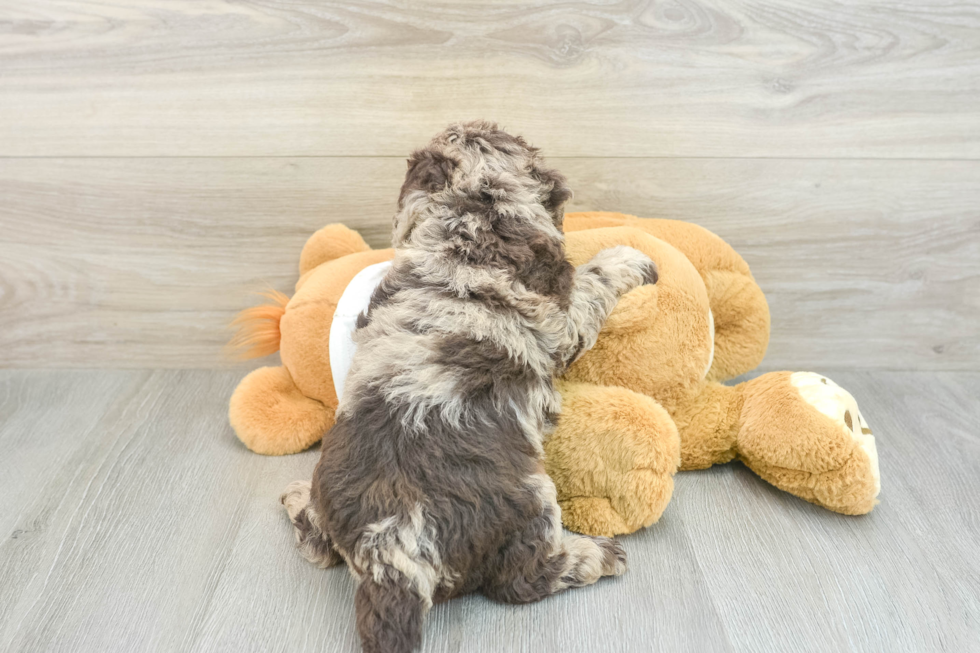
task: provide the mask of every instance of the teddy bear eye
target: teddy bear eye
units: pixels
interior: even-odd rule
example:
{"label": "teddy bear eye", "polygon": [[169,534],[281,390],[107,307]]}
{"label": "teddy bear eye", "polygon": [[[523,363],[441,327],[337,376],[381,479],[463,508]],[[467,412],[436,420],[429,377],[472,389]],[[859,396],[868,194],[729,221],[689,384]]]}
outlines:
{"label": "teddy bear eye", "polygon": [[853,431],[853,424],[851,415],[849,410],[845,410],[844,416],[844,420],[848,428]]}

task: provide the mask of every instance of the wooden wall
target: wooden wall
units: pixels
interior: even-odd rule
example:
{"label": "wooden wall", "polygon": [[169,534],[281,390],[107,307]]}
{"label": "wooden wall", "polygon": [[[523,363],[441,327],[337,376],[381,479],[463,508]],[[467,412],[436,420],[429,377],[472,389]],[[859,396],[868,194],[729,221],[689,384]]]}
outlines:
{"label": "wooden wall", "polygon": [[980,2],[833,2],[826,0],[466,3],[171,0],[0,2],[0,367],[207,367],[235,365],[221,356],[228,320],[267,284],[289,291],[304,238],[326,222],[341,221],[361,230],[373,245],[384,246],[407,154],[452,120],[486,116],[526,136],[569,176],[576,193],[571,209],[601,209],[695,221],[727,238],[751,264],[773,310],[773,339],[765,367],[978,369],[980,351]]}

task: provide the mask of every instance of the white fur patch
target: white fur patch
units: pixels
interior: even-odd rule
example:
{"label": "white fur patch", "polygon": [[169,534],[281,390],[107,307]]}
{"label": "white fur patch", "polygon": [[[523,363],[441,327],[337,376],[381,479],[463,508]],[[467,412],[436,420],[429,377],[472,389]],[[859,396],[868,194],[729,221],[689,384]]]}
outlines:
{"label": "white fur patch", "polygon": [[[790,380],[803,399],[823,414],[837,423],[868,455],[875,484],[875,497],[880,491],[880,471],[875,439],[863,417],[853,396],[828,378],[818,374],[809,372],[796,372],[791,375]],[[850,414],[851,426],[847,424],[846,414]]]}
{"label": "white fur patch", "polygon": [[390,566],[405,576],[424,602],[426,609],[431,607],[433,594],[439,586],[450,586],[459,581],[460,575],[446,568],[442,563],[431,526],[427,525],[422,507],[418,505],[404,518],[392,516],[367,526],[358,541],[351,567],[372,575],[377,582],[381,582],[386,567]]}
{"label": "white fur patch", "polygon": [[[280,497],[280,501],[286,509],[290,520],[294,520],[299,513],[307,506],[310,500],[311,481],[294,481],[288,485]],[[297,530],[296,535],[298,542],[300,535]]]}
{"label": "white fur patch", "polygon": [[586,536],[576,535],[567,535],[562,540],[561,547],[566,556],[566,566],[558,580],[556,589],[561,588],[569,584],[564,578],[574,572],[575,578],[574,585],[587,585],[595,582],[603,575],[605,554],[593,539]]}
{"label": "white fur patch", "polygon": [[561,545],[563,530],[561,519],[561,508],[557,501],[557,490],[552,478],[543,473],[529,475],[527,482],[534,490],[540,502],[542,512],[549,511],[551,519],[550,550],[549,555],[554,555]]}

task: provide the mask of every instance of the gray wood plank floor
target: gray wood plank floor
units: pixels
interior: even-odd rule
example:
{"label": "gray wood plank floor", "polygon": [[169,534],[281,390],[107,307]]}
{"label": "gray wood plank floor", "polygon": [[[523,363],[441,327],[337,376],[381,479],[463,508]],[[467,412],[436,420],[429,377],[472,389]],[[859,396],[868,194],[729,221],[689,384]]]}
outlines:
{"label": "gray wood plank floor", "polygon": [[[356,651],[351,579],[344,569],[315,570],[294,552],[289,526],[276,500],[289,481],[310,475],[317,451],[284,458],[261,458],[240,447],[226,422],[225,405],[240,371],[7,371],[0,372],[0,619],[0,651]],[[659,524],[623,539],[632,566],[625,576],[524,607],[503,606],[474,595],[434,608],[425,631],[424,651],[948,651],[980,651],[980,393],[979,373],[850,371],[831,375],[856,395],[878,438],[883,478],[882,502],[869,517],[851,518],[829,513],[770,488],[739,464],[679,475],[674,499]]]}

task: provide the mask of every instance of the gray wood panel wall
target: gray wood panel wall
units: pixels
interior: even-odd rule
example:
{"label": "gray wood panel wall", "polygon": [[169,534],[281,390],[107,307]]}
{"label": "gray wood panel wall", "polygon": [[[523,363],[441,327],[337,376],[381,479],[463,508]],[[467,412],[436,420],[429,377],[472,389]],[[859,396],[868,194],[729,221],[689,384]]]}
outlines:
{"label": "gray wood panel wall", "polygon": [[747,258],[770,301],[774,320],[767,367],[978,369],[980,353],[980,2],[926,3],[811,0],[580,3],[512,2],[468,6],[425,3],[158,1],[91,3],[75,0],[35,3],[0,0],[0,367],[208,367],[233,365],[221,355],[227,321],[267,284],[289,291],[302,244],[311,231],[337,220],[362,230],[374,246],[383,246],[407,154],[451,120],[487,116],[526,136],[567,173],[576,192],[571,208],[612,210],[698,222],[727,238]]}

